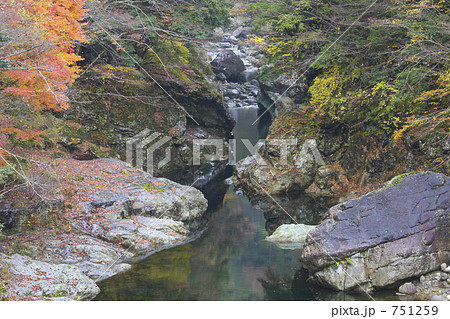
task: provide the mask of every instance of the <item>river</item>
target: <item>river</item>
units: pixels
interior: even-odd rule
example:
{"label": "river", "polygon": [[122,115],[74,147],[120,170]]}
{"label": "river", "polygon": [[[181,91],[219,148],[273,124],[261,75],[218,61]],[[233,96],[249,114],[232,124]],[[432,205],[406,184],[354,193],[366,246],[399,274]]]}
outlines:
{"label": "river", "polygon": [[[94,300],[290,300],[370,300],[371,298],[363,294],[352,295],[309,286],[306,282],[307,274],[299,268],[299,250],[286,250],[264,240],[268,233],[266,229],[273,230],[276,226],[266,223],[263,212],[254,207],[250,202],[229,180],[224,179],[207,184],[202,190],[209,203],[207,215],[208,223],[203,233],[195,240],[154,254],[135,264],[131,270],[99,282],[101,292]],[[262,112],[256,105],[244,107],[233,107],[228,109],[236,121],[233,133],[237,141],[236,159],[239,160],[251,154],[243,144],[240,139],[248,139],[254,146],[258,140],[266,137],[271,121],[269,112],[253,125],[252,125]],[[298,211],[297,221],[301,223],[319,223],[321,216],[328,204],[307,198],[284,199],[285,203]],[[387,300],[396,299],[392,290],[376,294],[376,299]],[[282,222],[292,222],[286,216]]]}

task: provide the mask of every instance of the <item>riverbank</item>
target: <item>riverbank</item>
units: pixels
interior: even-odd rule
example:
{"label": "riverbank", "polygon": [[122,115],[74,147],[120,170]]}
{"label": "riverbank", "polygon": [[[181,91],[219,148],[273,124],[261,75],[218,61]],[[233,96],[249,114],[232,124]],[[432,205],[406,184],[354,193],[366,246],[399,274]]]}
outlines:
{"label": "riverbank", "polygon": [[[42,168],[47,171],[35,171],[34,174],[55,174],[52,187],[30,206],[8,206],[8,212],[1,212],[11,216],[11,227],[15,226],[15,232],[2,234],[0,245],[1,289],[1,298],[8,300],[67,299],[92,299],[100,291],[93,281],[99,281],[131,268],[133,257],[147,255],[159,250],[184,243],[194,236],[202,223],[201,219],[207,208],[207,202],[201,192],[191,187],[181,185],[163,178],[154,178],[148,174],[130,167],[124,162],[113,159],[100,159],[88,161],[78,161],[71,159],[53,159],[47,161]],[[62,266],[67,277],[73,275],[73,280],[61,280],[59,273]],[[24,272],[23,264],[30,265],[29,271]],[[90,286],[90,293],[84,292],[86,285]],[[44,163],[42,157],[39,162]]]}

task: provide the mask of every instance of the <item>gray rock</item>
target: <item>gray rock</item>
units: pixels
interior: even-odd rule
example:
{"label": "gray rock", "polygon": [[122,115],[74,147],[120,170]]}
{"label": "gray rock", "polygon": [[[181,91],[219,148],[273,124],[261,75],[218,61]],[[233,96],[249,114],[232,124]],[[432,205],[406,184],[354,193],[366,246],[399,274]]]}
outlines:
{"label": "gray rock", "polygon": [[417,290],[414,284],[410,282],[407,282],[399,287],[399,292],[403,294],[407,294],[409,295],[414,294],[418,291]]}
{"label": "gray rock", "polygon": [[33,260],[27,257],[19,255],[14,255],[10,257],[0,254],[0,266],[6,268],[20,279],[11,281],[11,289],[16,290],[19,297],[25,297],[34,295],[41,296],[46,299],[60,298],[63,297],[69,300],[89,300],[93,298],[101,291],[94,281],[81,272],[79,268],[73,265],[61,264],[52,264],[40,261]]}
{"label": "gray rock", "polygon": [[94,263],[89,261],[84,261],[77,264],[76,265],[82,272],[88,276],[96,281],[100,281],[113,276],[121,272],[131,269],[131,265],[127,263],[117,263],[117,264],[113,262],[109,264]]}
{"label": "gray rock", "polygon": [[[278,194],[298,192],[307,189],[313,182],[317,173],[318,167],[324,164],[314,140],[308,139],[305,142],[294,163],[281,163],[281,158],[276,154],[274,159],[264,159],[258,156],[251,156],[238,162],[235,167],[238,180],[242,188],[251,195],[266,195],[265,192],[272,194]],[[277,148],[266,145],[266,152],[278,152]]]}
{"label": "gray rock", "polygon": [[310,231],[317,226],[312,225],[298,224],[283,224],[278,227],[270,236],[266,237],[266,240],[276,243],[280,248],[285,249],[298,249],[302,248],[307,235]]}
{"label": "gray rock", "polygon": [[266,237],[266,240],[271,241],[282,241],[280,242],[296,241],[300,242],[305,240],[308,233],[313,229],[318,227],[314,225],[296,224],[284,224],[279,226],[271,236]]}
{"label": "gray rock", "polygon": [[450,276],[446,273],[441,273],[440,278],[441,281],[446,281],[449,277]]}
{"label": "gray rock", "polygon": [[225,81],[227,80],[227,76],[223,73],[220,73],[216,75],[216,80],[221,81]]}
{"label": "gray rock", "polygon": [[236,38],[245,37],[249,30],[249,29],[242,26],[241,26],[234,30],[231,36]]}
{"label": "gray rock", "polygon": [[162,219],[139,216],[134,219],[125,220],[113,223],[107,226],[107,230],[104,235],[105,239],[111,242],[118,242],[133,251],[141,254],[164,245],[172,245],[179,244],[185,241],[190,232],[187,229],[182,222],[176,221],[169,219]]}
{"label": "gray rock", "polygon": [[436,295],[432,295],[430,299],[430,301],[448,301],[448,299],[444,296]]}
{"label": "gray rock", "polygon": [[111,263],[115,261],[120,257],[118,253],[113,249],[109,247],[96,245],[73,245],[68,248],[73,252],[78,253],[82,253],[88,257],[90,261],[94,262],[98,262]]}
{"label": "gray rock", "polygon": [[449,274],[450,272],[450,266],[449,266],[443,270],[444,272]]}
{"label": "gray rock", "polygon": [[214,73],[217,74],[223,73],[228,81],[233,82],[237,82],[239,74],[246,69],[244,64],[242,60],[231,50],[225,50],[220,53],[211,63],[212,68]]}
{"label": "gray rock", "polygon": [[446,263],[442,263],[441,266],[440,265],[442,271],[446,271],[444,270],[447,268],[447,264]]}
{"label": "gray rock", "polygon": [[[429,172],[396,177],[383,188],[356,199],[331,207],[327,218],[315,229],[309,233],[301,257],[301,264],[313,274],[311,279],[336,289],[359,290],[363,287],[370,289],[387,286],[407,278],[414,277],[439,269],[442,262],[450,257],[449,235],[448,228],[450,224],[450,179],[445,175]],[[357,267],[363,270],[355,280],[346,275],[345,287],[333,277],[337,272],[331,265],[346,258],[352,262],[347,265],[347,271]]]}

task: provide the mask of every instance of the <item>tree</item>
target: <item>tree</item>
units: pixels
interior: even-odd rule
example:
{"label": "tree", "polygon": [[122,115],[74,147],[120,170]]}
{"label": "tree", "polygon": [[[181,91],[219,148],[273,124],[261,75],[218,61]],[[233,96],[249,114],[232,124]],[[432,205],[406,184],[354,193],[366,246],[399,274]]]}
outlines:
{"label": "tree", "polygon": [[315,1],[263,0],[249,4],[248,11],[257,29],[265,24],[272,27],[272,33],[266,38],[266,61],[274,66],[264,71],[263,76],[278,76],[281,71],[291,71],[307,76],[310,96],[309,115],[325,126],[340,124],[350,131],[359,131],[363,126],[368,133],[390,134],[402,127],[410,116],[421,114],[448,106],[450,95],[448,58],[450,54],[449,14],[450,6],[446,0],[368,0],[319,0]]}
{"label": "tree", "polygon": [[77,78],[80,70],[76,65],[82,58],[75,53],[75,43],[85,41],[81,20],[85,17],[84,0],[0,0],[0,88],[3,94],[11,93],[20,96],[30,104],[35,110],[48,109],[62,109],[68,107],[67,98],[65,92],[70,84]]}

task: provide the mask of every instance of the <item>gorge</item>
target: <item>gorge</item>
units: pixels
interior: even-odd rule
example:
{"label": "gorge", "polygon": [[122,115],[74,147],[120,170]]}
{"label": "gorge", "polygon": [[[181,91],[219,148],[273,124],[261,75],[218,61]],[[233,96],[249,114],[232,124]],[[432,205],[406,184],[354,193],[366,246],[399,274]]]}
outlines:
{"label": "gorge", "polygon": [[[394,1],[381,1],[341,39],[339,31],[351,24],[352,15],[343,11],[341,2],[263,1],[196,1],[199,8],[169,0],[140,4],[86,1],[85,28],[89,41],[78,40],[73,50],[81,57],[77,77],[65,92],[70,107],[44,107],[44,100],[31,107],[27,98],[8,91],[22,80],[19,75],[0,73],[0,230],[0,300],[422,300],[450,299],[450,230],[448,70],[443,57],[448,53],[431,54],[425,49],[420,59],[407,50],[423,42],[434,46],[396,23],[412,23],[408,5]],[[435,3],[434,18],[424,13],[423,27],[429,27],[428,20],[444,26],[448,7]],[[402,48],[403,59],[385,58],[384,44]],[[363,4],[352,1],[352,14],[364,11]],[[436,39],[445,44],[445,32],[434,30]],[[127,142],[134,140],[135,151],[127,155]],[[391,27],[400,34],[393,41],[388,34]],[[0,67],[9,63],[0,53]],[[381,63],[399,63],[380,69]],[[397,15],[400,22],[385,22]],[[423,60],[423,70],[414,69]]]}

